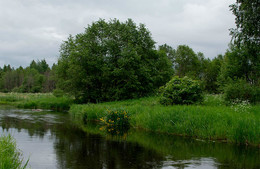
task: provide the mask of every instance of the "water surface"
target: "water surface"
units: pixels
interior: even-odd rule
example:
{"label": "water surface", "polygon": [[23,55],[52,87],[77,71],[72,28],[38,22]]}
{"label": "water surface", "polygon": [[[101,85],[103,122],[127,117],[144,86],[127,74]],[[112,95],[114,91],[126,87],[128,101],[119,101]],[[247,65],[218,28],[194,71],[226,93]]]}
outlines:
{"label": "water surface", "polygon": [[209,142],[201,141],[169,135],[151,133],[131,130],[125,137],[115,137],[99,134],[99,126],[91,124],[89,124],[82,128],[74,124],[67,113],[60,113],[48,111],[43,112],[2,107],[0,110],[0,133],[10,133],[16,139],[18,146],[22,151],[25,159],[30,159],[29,164],[32,169],[132,169],[148,169],[152,168],[165,169],[202,168],[202,169],[225,168],[260,168],[260,156],[259,149],[255,147],[246,147],[215,142]]}

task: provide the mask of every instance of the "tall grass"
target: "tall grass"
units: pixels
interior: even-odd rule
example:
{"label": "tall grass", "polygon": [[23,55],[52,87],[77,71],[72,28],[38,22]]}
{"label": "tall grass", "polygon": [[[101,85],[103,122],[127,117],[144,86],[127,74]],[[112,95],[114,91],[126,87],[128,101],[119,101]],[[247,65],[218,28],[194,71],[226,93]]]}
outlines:
{"label": "tall grass", "polygon": [[37,93],[35,94],[31,93],[0,93],[0,104],[8,104],[16,106],[20,108],[25,108],[40,109],[38,108],[45,109],[50,109],[58,111],[67,110],[68,110],[70,106],[73,102],[73,99],[69,97],[64,96],[62,97],[56,97],[51,94],[52,93]]}
{"label": "tall grass", "polygon": [[77,121],[82,121],[83,117],[89,120],[97,120],[106,115],[107,109],[112,110],[126,110],[130,115],[130,124],[132,127],[145,129],[150,131],[174,134],[204,139],[219,140],[241,144],[247,144],[260,145],[260,105],[251,106],[245,111],[234,109],[234,107],[224,105],[221,96],[208,95],[203,104],[201,105],[185,105],[163,106],[158,103],[158,98],[154,97],[123,101],[97,104],[77,105],[73,105],[70,110],[70,114],[74,116]]}
{"label": "tall grass", "polygon": [[15,140],[9,135],[5,136],[6,135],[2,135],[1,137],[0,135],[0,169],[25,169],[28,163],[28,159],[25,165],[21,164],[23,163],[23,160],[21,156],[21,153],[17,148]]}

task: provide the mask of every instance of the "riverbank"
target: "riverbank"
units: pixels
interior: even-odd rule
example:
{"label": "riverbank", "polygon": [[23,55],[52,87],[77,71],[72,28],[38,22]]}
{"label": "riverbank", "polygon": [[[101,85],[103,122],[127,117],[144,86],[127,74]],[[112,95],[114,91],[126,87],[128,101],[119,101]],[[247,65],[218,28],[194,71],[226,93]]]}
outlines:
{"label": "riverbank", "polygon": [[56,97],[51,94],[30,94],[8,93],[0,93],[0,104],[9,104],[20,108],[41,109],[51,109],[57,111],[68,110],[77,123],[80,123],[84,121],[100,121],[100,119],[106,117],[108,113],[108,110],[121,111],[126,111],[130,117],[129,120],[131,127],[146,130],[153,132],[172,134],[201,139],[212,140],[216,140],[233,143],[260,146],[260,105],[251,105],[247,103],[235,104],[230,106],[226,106],[221,95],[207,95],[202,103],[197,105],[184,105],[164,106],[159,104],[158,97],[140,98],[140,99],[92,104],[78,105],[73,103],[73,99],[68,97]]}
{"label": "riverbank", "polygon": [[69,97],[64,96],[62,97],[56,97],[51,93],[0,93],[0,105],[2,104],[7,105],[11,105],[20,108],[40,109],[49,109],[57,111],[69,110],[71,104],[72,106],[73,102],[73,99]]}
{"label": "riverbank", "polygon": [[227,142],[239,144],[248,144],[256,146],[260,144],[260,105],[251,105],[244,103],[231,106],[225,106],[221,96],[208,95],[205,100],[201,105],[187,105],[163,106],[158,103],[158,98],[156,97],[144,98],[133,100],[122,101],[96,104],[76,105],[72,105],[69,111],[76,121],[81,122],[86,120],[93,121],[91,120],[99,121],[102,117],[106,117],[108,113],[108,110],[113,110],[118,111],[122,110],[128,112],[130,119],[130,125],[135,128],[138,128],[154,132],[172,134],[201,139],[212,140],[218,140],[223,142]]}
{"label": "riverbank", "polygon": [[0,136],[0,169],[25,169],[28,163],[28,160],[25,165],[22,164],[23,160],[21,156],[22,155],[20,151],[17,148],[15,140],[9,135],[5,136],[5,135]]}

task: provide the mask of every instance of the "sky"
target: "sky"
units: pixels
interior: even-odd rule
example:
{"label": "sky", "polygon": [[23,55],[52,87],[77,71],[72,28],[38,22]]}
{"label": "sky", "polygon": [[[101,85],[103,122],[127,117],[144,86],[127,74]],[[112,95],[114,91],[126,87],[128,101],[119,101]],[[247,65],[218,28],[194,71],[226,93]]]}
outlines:
{"label": "sky", "polygon": [[45,59],[50,66],[58,61],[60,45],[67,39],[70,34],[73,35],[84,32],[84,29],[101,18],[107,21],[116,18],[123,22],[130,18],[137,24],[145,24],[147,29],[151,32],[153,38],[157,45],[167,44],[176,49],[178,45],[187,45],[192,48],[195,52],[203,52],[206,58],[213,58],[220,54],[224,54],[232,37],[229,34],[229,28],[235,28],[235,17],[229,9],[229,5],[235,2],[235,0],[142,0],[0,0],[0,67],[9,64],[13,67],[28,66],[32,60],[40,60]]}

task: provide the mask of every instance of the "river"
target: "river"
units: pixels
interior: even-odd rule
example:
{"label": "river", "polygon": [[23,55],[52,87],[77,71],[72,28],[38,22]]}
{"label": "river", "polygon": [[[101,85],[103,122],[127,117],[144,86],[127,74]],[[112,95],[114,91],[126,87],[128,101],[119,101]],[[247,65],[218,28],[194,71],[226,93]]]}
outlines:
{"label": "river", "polygon": [[29,158],[29,167],[33,169],[129,169],[184,169],[195,168],[204,169],[227,168],[240,168],[255,169],[260,168],[260,149],[256,147],[237,146],[239,145],[190,139],[177,136],[151,133],[143,131],[130,130],[129,133],[122,137],[117,137],[99,133],[99,126],[95,124],[88,124],[85,126],[75,124],[70,118],[69,113],[46,111],[35,111],[31,110],[17,109],[10,107],[0,107],[0,133],[10,133],[16,140],[18,147],[23,152],[24,162]]}

